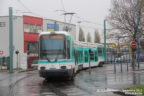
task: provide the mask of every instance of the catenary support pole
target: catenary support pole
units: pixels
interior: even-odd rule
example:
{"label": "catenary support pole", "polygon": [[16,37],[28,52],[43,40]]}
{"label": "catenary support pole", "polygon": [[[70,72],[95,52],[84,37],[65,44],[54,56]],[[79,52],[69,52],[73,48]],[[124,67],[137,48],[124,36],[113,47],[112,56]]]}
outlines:
{"label": "catenary support pole", "polygon": [[106,20],[104,20],[104,52],[105,62],[106,64]]}
{"label": "catenary support pole", "polygon": [[140,53],[139,42],[139,17],[140,19],[139,14],[139,10],[140,12],[139,7],[139,0],[137,0],[137,13],[136,17],[137,21],[136,24],[137,22],[137,60],[138,66],[138,70],[140,70],[140,59],[139,61],[140,57]]}
{"label": "catenary support pole", "polygon": [[13,71],[13,14],[12,7],[9,7],[9,51],[10,61],[9,72],[12,73]]}

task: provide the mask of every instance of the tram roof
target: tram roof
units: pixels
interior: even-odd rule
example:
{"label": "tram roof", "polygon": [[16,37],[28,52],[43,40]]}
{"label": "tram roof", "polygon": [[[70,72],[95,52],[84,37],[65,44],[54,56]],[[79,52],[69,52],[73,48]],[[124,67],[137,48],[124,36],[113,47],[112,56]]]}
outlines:
{"label": "tram roof", "polygon": [[101,47],[105,47],[101,44],[99,43],[95,43],[85,42],[77,41],[73,43],[75,44],[74,45],[85,48],[92,48]]}
{"label": "tram roof", "polygon": [[53,34],[63,34],[67,36],[71,36],[70,35],[68,32],[64,31],[56,31],[52,32],[42,32],[38,35],[40,36],[42,35]]}

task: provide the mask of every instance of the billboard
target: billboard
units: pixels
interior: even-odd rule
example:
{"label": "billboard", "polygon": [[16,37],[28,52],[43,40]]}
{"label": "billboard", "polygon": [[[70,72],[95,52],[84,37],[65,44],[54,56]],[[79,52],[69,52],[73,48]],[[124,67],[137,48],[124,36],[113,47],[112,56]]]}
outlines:
{"label": "billboard", "polygon": [[[47,31],[54,31],[54,25],[56,24],[47,24]],[[59,29],[59,25],[57,23],[56,25],[56,31],[60,30]]]}

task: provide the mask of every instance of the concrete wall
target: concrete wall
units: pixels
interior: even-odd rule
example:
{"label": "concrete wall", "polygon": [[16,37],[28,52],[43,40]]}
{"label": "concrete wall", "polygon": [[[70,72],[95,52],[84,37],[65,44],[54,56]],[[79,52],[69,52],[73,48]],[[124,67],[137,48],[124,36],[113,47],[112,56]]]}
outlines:
{"label": "concrete wall", "polygon": [[0,50],[4,51],[3,52],[3,56],[9,56],[9,17],[2,17],[1,15],[0,20],[0,22],[5,22],[5,26],[4,27],[0,27]]}
{"label": "concrete wall", "polygon": [[[19,50],[20,53],[19,54],[23,53],[24,51],[24,43],[23,39],[24,41],[23,37],[24,39],[23,30],[23,19],[21,15],[21,17],[19,16],[13,16],[13,48],[14,46],[13,55],[13,67],[16,68],[17,66],[16,67],[17,63],[17,55],[15,53],[16,50]],[[4,52],[3,57],[5,57],[9,56],[9,18],[10,17],[6,16],[1,17],[3,16],[0,17],[0,22],[5,22],[5,27],[0,27],[0,50],[2,50]],[[19,63],[19,60],[18,61]]]}
{"label": "concrete wall", "polygon": [[13,56],[14,60],[14,63],[13,61],[14,66],[12,67],[16,68],[17,66],[16,67],[17,63],[17,54],[16,56],[15,51],[19,50],[17,51],[19,51],[18,58],[19,67],[21,67],[20,63],[19,59],[20,61],[20,56],[19,58],[20,54],[23,54],[24,52],[24,39],[23,24],[23,17],[21,16],[16,16],[14,17],[13,18],[13,38],[14,52],[14,58]]}
{"label": "concrete wall", "polygon": [[[17,66],[17,54],[16,56],[15,51],[19,50],[17,51],[19,51],[19,58],[18,59],[19,67],[23,66],[21,65],[20,64],[20,56],[21,56],[20,54],[23,54],[24,52],[24,39],[23,24],[23,16],[13,16],[13,44],[14,48],[13,53],[14,54],[13,57],[13,67],[16,68]],[[3,51],[4,54],[2,55],[5,57],[9,56],[9,17],[7,16],[0,16],[0,22],[5,22],[5,26],[4,27],[0,27],[0,51]],[[69,26],[71,28],[70,33],[74,40],[76,40],[76,25],[72,24],[68,25],[68,24],[63,22],[57,21],[57,23],[59,26],[59,31],[63,31],[65,26]],[[47,24],[54,24],[54,21],[56,20],[47,19],[43,19],[43,31],[47,31]]]}
{"label": "concrete wall", "polygon": [[[76,40],[76,25],[62,22],[58,21],[56,21],[56,24],[60,25],[59,26],[59,31],[63,31],[65,26],[67,26],[71,29],[70,32],[71,35],[74,40]],[[55,20],[47,19],[43,19],[43,31],[47,31],[47,24],[54,24]]]}

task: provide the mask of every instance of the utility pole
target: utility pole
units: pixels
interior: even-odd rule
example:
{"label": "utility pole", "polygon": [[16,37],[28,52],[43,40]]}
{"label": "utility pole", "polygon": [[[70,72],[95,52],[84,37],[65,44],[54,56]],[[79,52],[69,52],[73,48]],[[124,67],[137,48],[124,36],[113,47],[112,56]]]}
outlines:
{"label": "utility pole", "polygon": [[137,25],[137,57],[138,67],[138,71],[140,68],[140,59],[139,61],[140,55],[139,57],[140,53],[139,42],[139,17],[140,19],[139,14],[139,10],[140,12],[139,7],[139,0],[137,0],[137,13],[136,17],[137,23],[136,21]]}
{"label": "utility pole", "polygon": [[[120,45],[119,43],[120,37],[118,33],[118,50],[120,50]],[[119,56],[119,53],[116,55]]]}
{"label": "utility pole", "polygon": [[106,20],[104,20],[104,52],[105,62],[106,64]]}
{"label": "utility pole", "polygon": [[79,37],[80,31],[80,23],[81,23],[83,22],[79,21],[77,22],[79,27],[78,34],[78,42],[79,40],[79,39],[80,35]]}
{"label": "utility pole", "polygon": [[9,72],[12,73],[13,71],[13,14],[12,7],[9,7],[9,49],[10,63]]}
{"label": "utility pole", "polygon": [[56,20],[54,23],[54,31],[57,31],[56,28],[57,30],[56,25]]}

